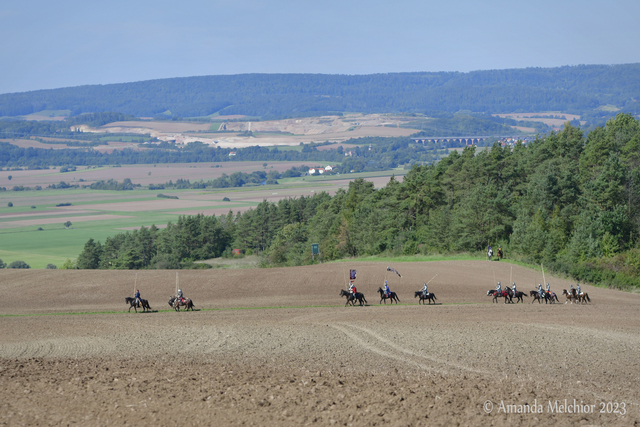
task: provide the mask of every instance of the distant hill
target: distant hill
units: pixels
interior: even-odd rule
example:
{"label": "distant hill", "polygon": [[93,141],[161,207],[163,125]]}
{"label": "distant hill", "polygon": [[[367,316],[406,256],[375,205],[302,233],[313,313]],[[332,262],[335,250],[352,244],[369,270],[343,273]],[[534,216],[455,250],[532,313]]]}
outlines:
{"label": "distant hill", "polygon": [[216,113],[227,115],[238,114],[266,118],[278,118],[320,114],[330,112],[384,113],[388,112],[425,113],[432,111],[458,112],[462,110],[487,113],[554,111],[583,114],[606,106],[609,110],[619,109],[636,114],[640,112],[640,64],[619,65],[585,65],[554,68],[536,68],[459,72],[427,72],[357,75],[290,74],[243,74],[162,79],[120,84],[92,85],[0,95],[0,116],[26,115],[45,110],[70,110],[72,115],[93,112],[115,111],[140,117],[161,115],[187,117],[207,116]]}

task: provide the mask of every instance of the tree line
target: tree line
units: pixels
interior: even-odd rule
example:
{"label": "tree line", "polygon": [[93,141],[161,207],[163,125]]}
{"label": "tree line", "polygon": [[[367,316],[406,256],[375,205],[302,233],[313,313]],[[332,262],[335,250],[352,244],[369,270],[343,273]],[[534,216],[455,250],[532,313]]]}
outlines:
{"label": "tree line", "polygon": [[478,152],[471,146],[461,153],[453,152],[436,164],[414,166],[401,182],[392,178],[384,188],[375,189],[372,183],[359,179],[351,182],[348,189],[339,191],[333,197],[324,193],[271,203],[265,201],[249,211],[218,217],[182,217],[162,231],[155,228],[123,233],[108,239],[105,245],[90,240],[77,260],[79,268],[158,268],[188,266],[195,260],[224,255],[234,249],[261,254],[263,266],[301,265],[311,263],[310,243],[319,243],[323,260],[378,254],[398,255],[484,251],[488,245],[502,245],[508,257],[544,264],[553,270],[569,274],[579,280],[599,282],[618,288],[640,287],[640,122],[629,114],[620,114],[586,136],[580,129],[567,124],[562,132],[549,134],[527,145],[519,144],[512,148],[496,144],[490,149]]}

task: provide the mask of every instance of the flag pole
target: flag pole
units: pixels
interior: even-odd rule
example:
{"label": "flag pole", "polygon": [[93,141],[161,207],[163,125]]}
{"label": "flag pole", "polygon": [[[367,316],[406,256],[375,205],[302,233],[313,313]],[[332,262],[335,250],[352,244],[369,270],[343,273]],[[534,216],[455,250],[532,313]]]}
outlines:
{"label": "flag pole", "polygon": [[513,282],[512,280],[513,266],[511,266],[510,277],[510,287]]}
{"label": "flag pole", "polygon": [[427,285],[436,278],[435,277],[439,276],[438,275],[437,273],[428,283],[427,281]]}
{"label": "flag pole", "polygon": [[546,281],[543,265],[541,262],[541,266],[543,277],[543,285],[546,285]]}
{"label": "flag pole", "polygon": [[178,275],[178,273],[176,270],[176,287],[175,294],[177,297],[178,293],[179,281]]}

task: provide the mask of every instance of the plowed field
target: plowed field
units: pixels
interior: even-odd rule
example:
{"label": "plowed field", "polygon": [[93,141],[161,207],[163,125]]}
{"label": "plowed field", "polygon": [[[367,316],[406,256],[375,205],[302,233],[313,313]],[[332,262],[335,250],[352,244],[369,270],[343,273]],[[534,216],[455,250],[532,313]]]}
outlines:
{"label": "plowed field", "polygon": [[[392,264],[403,276],[386,273],[386,264],[370,262],[341,263],[281,269],[179,271],[179,285],[195,303],[196,312],[168,312],[167,298],[176,291],[176,271],[131,271],[0,270],[0,382],[0,425],[124,425],[439,425],[637,425],[640,421],[640,295],[584,286],[592,304],[549,304],[532,303],[527,297],[524,304],[493,304],[486,293],[496,282],[516,281],[520,291],[529,291],[542,281],[542,273],[502,262],[472,261]],[[365,307],[346,307],[339,295],[349,268],[358,269],[357,285],[369,301]],[[127,313],[123,297],[132,295],[135,283],[153,307],[152,313]],[[402,302],[398,305],[380,304],[376,292],[386,278]],[[419,306],[413,294],[437,274],[428,287],[437,297],[437,305]],[[546,275],[553,290],[560,294],[570,282]]]}

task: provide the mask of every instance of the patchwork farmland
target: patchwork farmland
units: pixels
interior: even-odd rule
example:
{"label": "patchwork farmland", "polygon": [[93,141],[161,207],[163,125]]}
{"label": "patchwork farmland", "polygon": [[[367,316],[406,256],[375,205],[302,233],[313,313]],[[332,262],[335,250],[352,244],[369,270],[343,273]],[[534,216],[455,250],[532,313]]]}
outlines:
{"label": "patchwork farmland", "polygon": [[[0,259],[7,263],[17,260],[25,261],[33,268],[43,268],[50,263],[59,266],[67,259],[75,259],[90,238],[103,242],[107,238],[123,231],[154,225],[162,228],[170,221],[175,222],[180,215],[225,215],[230,211],[243,212],[256,206],[264,200],[277,201],[281,199],[312,195],[324,191],[333,195],[338,189],[348,187],[350,180],[359,177],[372,181],[376,187],[385,186],[392,174],[404,174],[402,170],[373,173],[351,174],[347,177],[340,176],[287,178],[279,180],[278,185],[198,190],[149,190],[144,187],[129,191],[117,191],[80,189],[45,189],[50,185],[63,181],[69,184],[88,185],[96,181],[114,179],[121,182],[128,177],[133,183],[145,186],[183,179],[207,181],[236,172],[250,173],[257,170],[277,170],[281,172],[303,163],[297,162],[270,162],[265,168],[262,162],[230,162],[218,164],[211,163],[154,165],[124,165],[120,167],[90,168],[82,167],[73,172],[61,173],[57,170],[0,171],[0,186],[43,187],[38,191],[0,191]],[[157,198],[158,193],[178,197],[178,199]],[[72,222],[70,227],[62,225],[68,221]]]}

